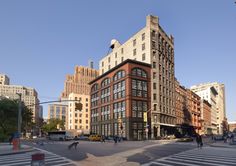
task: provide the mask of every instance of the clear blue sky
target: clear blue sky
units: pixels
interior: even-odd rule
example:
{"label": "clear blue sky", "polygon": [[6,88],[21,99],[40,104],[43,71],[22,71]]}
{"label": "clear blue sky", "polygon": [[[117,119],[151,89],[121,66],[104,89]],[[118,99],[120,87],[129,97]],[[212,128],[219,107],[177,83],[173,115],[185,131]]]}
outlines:
{"label": "clear blue sky", "polygon": [[[65,77],[66,74],[73,73],[75,65],[88,65],[88,58],[93,59],[97,67],[99,59],[107,53],[108,47],[111,39],[116,38],[122,43],[143,27],[145,26],[145,19],[148,14],[159,15],[161,25],[168,34],[173,34],[175,38],[175,70],[176,76],[183,86],[189,87],[195,84],[216,81],[226,84],[226,104],[227,116],[230,121],[236,120],[236,74],[236,5],[233,0],[139,0],[124,0],[116,1],[102,0],[98,1],[92,0],[81,1],[75,0],[41,0],[39,1],[27,0],[16,1],[2,0],[0,3],[0,73],[6,73],[11,79],[11,83],[26,86],[33,87],[38,91],[40,100],[44,101],[58,98],[63,88]],[[44,106],[44,115],[47,115],[47,108]]]}

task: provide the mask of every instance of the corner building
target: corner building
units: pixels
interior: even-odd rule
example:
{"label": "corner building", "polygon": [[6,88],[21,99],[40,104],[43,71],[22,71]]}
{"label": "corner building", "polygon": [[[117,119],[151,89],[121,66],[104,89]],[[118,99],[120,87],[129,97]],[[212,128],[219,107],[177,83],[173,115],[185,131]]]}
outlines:
{"label": "corner building", "polygon": [[159,24],[159,20],[157,16],[148,15],[146,19],[146,26],[130,38],[123,44],[121,44],[116,40],[113,39],[111,47],[113,51],[107,55],[107,56],[100,60],[99,65],[99,73],[102,74],[121,63],[127,59],[132,59],[138,61],[147,63],[151,65],[151,105],[150,109],[151,115],[151,130],[152,138],[157,138],[157,136],[162,136],[166,135],[173,134],[176,122],[175,111],[175,83],[174,60],[174,39],[172,35],[168,36]]}
{"label": "corner building", "polygon": [[151,135],[150,128],[147,127],[151,125],[151,115],[149,110],[151,105],[151,81],[150,76],[151,70],[151,66],[152,65],[128,59],[114,67],[91,82],[90,81],[91,89],[91,133],[103,135],[108,136],[118,136],[127,138],[129,140],[142,140],[147,137]]}

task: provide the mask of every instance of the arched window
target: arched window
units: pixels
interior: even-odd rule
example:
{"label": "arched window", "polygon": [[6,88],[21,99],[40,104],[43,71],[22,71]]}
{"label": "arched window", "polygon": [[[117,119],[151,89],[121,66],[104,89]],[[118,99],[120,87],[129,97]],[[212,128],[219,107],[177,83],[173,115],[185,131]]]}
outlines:
{"label": "arched window", "polygon": [[131,72],[132,75],[135,76],[147,78],[147,72],[144,70],[140,68],[133,68]]}
{"label": "arched window", "polygon": [[110,84],[110,78],[106,78],[102,81],[101,86],[102,87],[104,87]]}
{"label": "arched window", "polygon": [[93,85],[91,89],[91,92],[97,91],[98,89],[98,84],[97,83]]}
{"label": "arched window", "polygon": [[115,81],[120,79],[124,77],[125,77],[125,71],[123,70],[118,71],[114,76],[113,79]]}

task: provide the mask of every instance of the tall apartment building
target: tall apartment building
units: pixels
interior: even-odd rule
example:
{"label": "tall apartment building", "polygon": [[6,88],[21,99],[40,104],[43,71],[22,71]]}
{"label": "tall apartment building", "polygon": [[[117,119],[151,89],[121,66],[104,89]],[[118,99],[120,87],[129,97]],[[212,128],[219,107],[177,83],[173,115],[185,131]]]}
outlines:
{"label": "tall apartment building", "polygon": [[60,103],[57,103],[53,104],[49,104],[48,107],[48,118],[47,118],[48,120],[53,119],[59,119],[64,121],[65,123],[65,128],[67,128],[67,119],[66,119],[67,117],[68,105],[67,105]]}
{"label": "tall apartment building", "polygon": [[218,105],[217,100],[218,93],[214,86],[207,84],[199,84],[201,85],[193,86],[192,85],[191,90],[197,94],[203,99],[207,100],[211,105],[211,117],[212,133],[215,134],[222,134],[220,128],[222,128],[222,121],[221,123],[217,123],[219,122],[217,118],[219,114],[217,112],[217,108],[220,107],[216,105]]}
{"label": "tall apartment building", "polygon": [[124,60],[129,59],[147,63],[152,65],[151,76],[151,90],[152,94],[151,101],[152,104],[151,109],[151,121],[152,139],[156,135],[164,135],[167,133],[171,133],[174,127],[176,122],[175,111],[175,83],[174,76],[175,78],[174,63],[174,38],[167,35],[159,24],[159,20],[158,17],[149,15],[146,19],[146,26],[130,38],[123,44],[121,44],[116,40],[112,40],[111,47],[113,51],[103,58],[99,63],[99,70],[100,74],[103,74],[112,68],[123,62]]}
{"label": "tall apartment building", "polygon": [[66,79],[64,85],[64,89],[61,95],[61,98],[68,98],[69,94],[72,93],[88,95],[90,94],[90,88],[88,84],[91,81],[96,78],[99,74],[99,72],[93,68],[80,66],[76,66],[75,69],[74,75],[66,75]]}
{"label": "tall apartment building", "polygon": [[[127,138],[129,140],[141,140],[145,139],[151,135],[150,129],[151,121],[150,115],[151,87],[151,65],[149,64],[128,59],[101,75],[91,82],[91,132],[94,133],[107,136],[118,136]],[[158,119],[154,119],[155,123]]]}
{"label": "tall apartment building", "polygon": [[10,80],[8,76],[4,74],[0,74],[0,85],[9,85],[10,84]]}
{"label": "tall apartment building", "polygon": [[12,99],[19,99],[19,95],[17,94],[22,94],[21,99],[28,108],[32,111],[33,115],[33,121],[37,124],[39,121],[39,102],[38,95],[35,89],[28,87],[21,86],[15,85],[0,85],[0,96]]}
{"label": "tall apartment building", "polygon": [[76,110],[76,102],[72,101],[69,102],[68,104],[68,108],[67,115],[68,123],[67,129],[73,132],[74,132],[75,135],[82,134],[90,134],[90,95],[86,95],[82,94],[71,93],[68,97],[69,100],[78,100],[82,103],[82,110]]}

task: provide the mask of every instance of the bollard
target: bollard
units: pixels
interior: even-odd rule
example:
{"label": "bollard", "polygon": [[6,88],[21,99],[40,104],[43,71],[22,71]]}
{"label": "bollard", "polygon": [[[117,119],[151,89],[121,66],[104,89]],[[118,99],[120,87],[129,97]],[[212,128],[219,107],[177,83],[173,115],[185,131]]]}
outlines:
{"label": "bollard", "polygon": [[45,166],[45,160],[44,162],[45,158],[45,154],[41,153],[38,153],[34,154],[30,157],[32,158],[31,162],[31,166]]}

